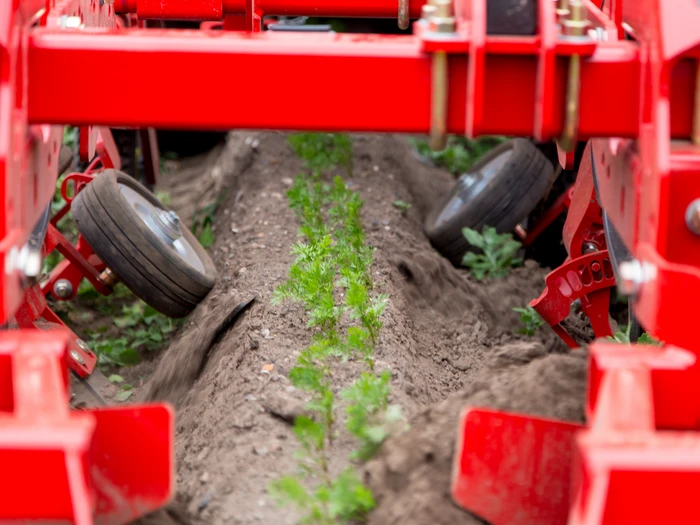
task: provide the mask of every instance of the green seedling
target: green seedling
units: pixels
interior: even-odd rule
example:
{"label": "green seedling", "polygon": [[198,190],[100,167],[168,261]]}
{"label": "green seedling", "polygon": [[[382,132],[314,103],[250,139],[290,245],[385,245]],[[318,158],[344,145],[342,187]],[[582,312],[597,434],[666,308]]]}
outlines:
{"label": "green seedling", "polygon": [[486,225],[481,233],[469,228],[464,228],[462,232],[469,244],[480,249],[482,253],[467,252],[464,256],[462,264],[469,269],[476,279],[481,280],[485,277],[495,279],[505,277],[511,268],[520,264],[522,260],[515,257],[522,244],[515,240],[510,233],[498,234],[495,228]]}
{"label": "green seedling", "polygon": [[397,407],[388,406],[390,374],[386,373],[378,377],[371,373],[363,374],[340,394],[346,404],[346,426],[336,424],[343,417],[334,393],[337,389],[333,369],[347,359],[360,358],[372,369],[374,349],[382,326],[381,316],[389,301],[388,296],[375,293],[372,277],[373,250],[366,243],[361,221],[362,201],[357,192],[350,191],[339,176],[328,183],[323,181],[324,172],[340,165],[349,170],[352,146],[345,136],[302,134],[290,137],[290,143],[311,171],[297,177],[287,196],[290,205],[301,222],[299,233],[304,240],[292,246],[293,261],[287,281],[278,287],[273,294],[273,302],[296,301],[305,306],[307,325],[313,332],[312,343],[302,351],[289,375],[292,385],[311,395],[304,415],[295,419],[294,432],[300,448],[297,454],[297,474],[283,477],[272,483],[270,493],[279,504],[295,506],[302,515],[301,524],[332,525],[362,520],[374,506],[372,494],[362,483],[353,467],[349,466],[334,476],[329,467],[330,453],[340,433],[344,431],[357,440],[359,446],[350,458],[364,461],[371,457],[389,433],[390,423],[400,417]]}
{"label": "green seedling", "polygon": [[513,308],[514,311],[520,314],[520,319],[522,326],[518,331],[518,333],[529,336],[534,336],[537,331],[544,325],[544,321],[536,311],[534,308],[528,305],[526,308]]}
{"label": "green seedling", "polygon": [[352,144],[349,136],[342,134],[316,133],[297,133],[289,136],[288,141],[296,153],[304,162],[307,168],[315,175],[341,165],[349,174],[352,169]]}
{"label": "green seedling", "polygon": [[347,417],[346,426],[349,432],[358,439],[360,446],[350,457],[357,460],[365,461],[373,457],[383,442],[390,434],[391,426],[402,419],[400,406],[388,404],[390,385],[391,373],[387,371],[378,376],[370,373],[363,373],[359,379],[340,393],[341,398],[347,402],[346,413]]}
{"label": "green seedling", "polygon": [[401,200],[397,200],[393,202],[393,206],[401,211],[404,216],[412,207],[412,204],[405,202]]}

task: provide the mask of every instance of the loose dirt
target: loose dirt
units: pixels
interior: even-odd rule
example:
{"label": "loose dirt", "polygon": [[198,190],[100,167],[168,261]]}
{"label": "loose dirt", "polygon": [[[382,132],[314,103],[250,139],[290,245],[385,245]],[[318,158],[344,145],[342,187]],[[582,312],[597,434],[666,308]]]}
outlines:
{"label": "loose dirt", "polygon": [[[275,287],[285,280],[298,225],[286,202],[285,192],[303,167],[286,142],[284,133],[232,133],[225,145],[196,161],[187,161],[164,185],[172,197],[171,206],[184,217],[213,198],[222,197],[215,219],[216,242],[210,251],[220,274],[217,286],[176,337],[135,399],[164,399],[178,407],[176,426],[177,501],[173,508],[150,517],[143,523],[295,524],[294,512],[274,506],[267,495],[267,485],[280,475],[293,472],[296,446],[290,423],[308,398],[291,386],[287,377],[296,357],[311,339],[301,307],[295,304],[271,305],[270,297]],[[379,291],[390,296],[376,358],[376,369],[392,373],[392,402],[400,404],[412,427],[408,432],[387,442],[378,457],[366,466],[366,476],[380,503],[370,522],[412,524],[475,523],[469,515],[451,504],[448,494],[457,415],[466,404],[504,408],[581,421],[585,362],[581,355],[557,354],[564,350],[551,331],[542,330],[534,340],[515,334],[520,322],[511,308],[525,305],[543,290],[545,270],[530,260],[500,282],[476,283],[465,270],[455,269],[431,247],[422,230],[422,219],[454,182],[451,175],[422,162],[406,140],[390,136],[360,136],[354,138],[354,167],[347,184],[360,192],[366,203],[362,214],[369,242],[377,248],[373,272]],[[339,389],[351,381],[361,367],[352,361],[338,373]],[[336,468],[346,461],[347,447],[340,444],[333,459]],[[396,199],[413,204],[405,215],[392,205]],[[254,298],[252,303],[232,317],[235,307]]]}

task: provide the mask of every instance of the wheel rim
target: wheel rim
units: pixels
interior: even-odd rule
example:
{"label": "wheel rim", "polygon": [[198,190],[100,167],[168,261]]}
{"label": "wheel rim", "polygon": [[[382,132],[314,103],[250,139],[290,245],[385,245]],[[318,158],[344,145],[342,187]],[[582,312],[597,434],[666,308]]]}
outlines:
{"label": "wheel rim", "polygon": [[205,272],[205,267],[193,246],[182,232],[179,218],[176,213],[163,207],[157,206],[138,192],[126,184],[118,183],[118,187],[121,194],[140,219],[148,228],[152,232],[183,261],[201,274]]}
{"label": "wheel rim", "polygon": [[513,149],[508,149],[492,159],[476,170],[467,172],[460,176],[450,198],[442,209],[436,220],[436,226],[439,226],[451,220],[473,197],[481,192],[501,170],[513,153]]}

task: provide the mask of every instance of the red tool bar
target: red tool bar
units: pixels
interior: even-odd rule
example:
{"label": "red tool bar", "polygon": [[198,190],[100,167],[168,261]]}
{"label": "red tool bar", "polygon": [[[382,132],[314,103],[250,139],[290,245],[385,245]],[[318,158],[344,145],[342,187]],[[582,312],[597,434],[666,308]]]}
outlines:
{"label": "red tool bar", "polygon": [[[428,133],[430,126],[431,54],[422,52],[419,38],[408,36],[261,33],[256,35],[224,32],[215,34],[184,30],[101,30],[74,32],[38,29],[31,34],[28,62],[28,113],[30,122],[63,124],[205,129],[289,129]],[[636,46],[628,42],[601,44],[591,58],[582,62],[579,138],[614,136],[633,137],[638,134],[639,92],[639,66]],[[533,135],[536,103],[537,61],[531,40],[494,39],[486,45],[484,85],[483,124],[478,134]],[[465,132],[467,55],[455,54],[449,57],[448,132],[461,134]],[[552,105],[555,137],[563,129],[567,68],[567,59],[559,59],[556,66]],[[89,67],[76,71],[72,64],[100,64],[99,86]],[[130,71],[136,80],[126,82],[123,71]],[[52,86],[51,96],[46,96],[46,86]],[[612,84],[616,89],[601,95]]]}
{"label": "red tool bar", "polygon": [[[248,0],[170,0],[166,2],[159,0],[116,0],[114,6],[117,13],[136,13],[140,19],[181,19],[204,20],[221,20],[224,15],[242,15],[246,13],[246,7],[249,3],[257,13],[268,15],[332,17],[393,18],[398,18],[399,0],[256,0],[252,3]],[[410,18],[419,18],[424,0],[408,0]]]}

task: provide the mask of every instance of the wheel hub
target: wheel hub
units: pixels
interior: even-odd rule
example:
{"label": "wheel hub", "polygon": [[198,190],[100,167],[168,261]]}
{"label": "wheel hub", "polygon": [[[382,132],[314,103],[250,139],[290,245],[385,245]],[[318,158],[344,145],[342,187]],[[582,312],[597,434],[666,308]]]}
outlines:
{"label": "wheel hub", "polygon": [[163,240],[177,241],[182,235],[180,228],[180,220],[178,215],[172,210],[154,209],[151,214],[151,218],[157,229],[152,230],[157,234],[163,234],[166,238]]}

